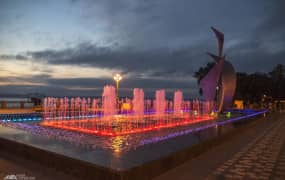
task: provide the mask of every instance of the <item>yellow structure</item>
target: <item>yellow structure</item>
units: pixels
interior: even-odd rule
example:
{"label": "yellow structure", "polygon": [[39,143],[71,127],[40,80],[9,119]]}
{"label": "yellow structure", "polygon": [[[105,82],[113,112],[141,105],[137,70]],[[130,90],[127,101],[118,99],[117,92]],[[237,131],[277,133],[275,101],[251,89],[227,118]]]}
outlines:
{"label": "yellow structure", "polygon": [[119,97],[119,93],[118,95],[119,91],[119,83],[122,79],[122,76],[120,74],[116,74],[113,78],[115,80],[116,84],[116,95],[118,99]]}
{"label": "yellow structure", "polygon": [[237,109],[243,109],[244,108],[243,104],[243,100],[235,100],[234,103],[234,107]]}
{"label": "yellow structure", "polygon": [[42,105],[37,105],[39,106],[35,106],[31,109],[33,109],[33,111],[38,112],[42,112],[43,110],[43,109]]}
{"label": "yellow structure", "polygon": [[121,107],[121,110],[126,111],[132,110],[131,109],[131,104],[129,103],[123,103]]}

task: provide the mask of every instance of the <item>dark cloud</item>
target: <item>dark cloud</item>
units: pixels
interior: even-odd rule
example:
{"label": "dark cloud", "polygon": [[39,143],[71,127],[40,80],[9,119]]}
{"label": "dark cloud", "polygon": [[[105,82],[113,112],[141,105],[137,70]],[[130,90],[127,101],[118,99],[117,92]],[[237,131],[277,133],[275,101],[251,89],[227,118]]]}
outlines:
{"label": "dark cloud", "polygon": [[268,14],[267,15],[264,19],[261,20],[256,29],[257,35],[263,37],[279,36],[280,35],[285,36],[284,32],[285,26],[284,20],[283,18],[285,15],[284,6],[285,8],[285,1],[281,0],[277,0],[273,2],[275,3],[267,3],[267,5],[264,9],[264,13]]}
{"label": "dark cloud", "polygon": [[[208,0],[202,1],[180,0],[179,1],[165,0],[146,1],[136,0],[131,1],[123,0],[111,1],[113,0],[84,0],[80,2],[83,11],[82,24],[87,27],[96,32],[97,28],[96,24],[100,23],[100,19],[104,22],[106,31],[111,33],[114,39],[125,45],[129,45],[147,49],[155,47],[175,47],[183,45],[192,45],[202,41],[206,41],[210,39],[207,35],[209,27],[213,25],[220,28],[230,36],[227,37],[234,38],[244,36],[245,32],[250,32],[254,29],[259,18],[268,18],[263,16],[264,10],[269,3],[265,0],[241,1],[230,1],[224,0],[216,1]],[[100,17],[99,21],[94,21],[94,17]]]}
{"label": "dark cloud", "polygon": [[[34,62],[44,62],[55,65],[89,66],[99,68],[114,69],[132,76],[122,84],[127,95],[132,87],[143,87],[151,92],[156,88],[163,88],[170,89],[181,88],[186,90],[190,93],[189,88],[197,89],[195,80],[191,76],[199,67],[212,60],[206,56],[205,51],[217,52],[215,37],[208,27],[215,26],[225,33],[225,52],[229,61],[233,63],[237,71],[244,72],[251,72],[258,71],[269,72],[276,63],[284,63],[285,55],[285,25],[284,21],[285,13],[285,0],[270,1],[266,0],[236,1],[223,0],[219,1],[207,0],[203,1],[187,0],[132,0],[71,0],[71,6],[80,8],[80,26],[89,33],[99,38],[98,42],[93,40],[87,41],[79,41],[65,48],[57,49],[29,50],[25,53],[20,53],[16,55],[1,55],[0,59],[19,60],[28,60]],[[49,93],[64,91],[71,93],[79,92],[92,93],[101,93],[96,88],[113,82],[109,79],[82,78],[78,79],[54,79],[46,75],[32,77],[10,78],[2,81],[39,82],[44,82],[46,86],[39,86],[35,87],[43,90],[47,87]],[[37,35],[43,39],[52,39],[52,34],[48,32]],[[2,17],[0,21],[9,26],[10,20]],[[48,70],[42,73],[49,74]]]}
{"label": "dark cloud", "polygon": [[262,10],[264,13],[263,15],[256,19],[256,25],[252,32],[251,30],[245,37],[239,39],[235,45],[227,49],[228,54],[230,59],[233,63],[238,71],[245,72],[267,72],[271,70],[276,64],[284,64],[285,56],[285,48],[284,50],[285,42],[285,24],[283,18],[281,18],[285,16],[285,12],[283,7],[285,7],[285,1],[277,0],[273,2],[263,2]]}
{"label": "dark cloud", "polygon": [[7,54],[9,55],[2,54],[4,55],[0,55],[0,59],[9,60],[26,60],[29,58],[25,55],[17,54],[18,55],[13,55]]}
{"label": "dark cloud", "polygon": [[205,63],[206,56],[199,46],[195,47],[185,47],[178,49],[161,49],[145,50],[143,51],[132,48],[127,48],[113,49],[105,47],[99,47],[95,45],[83,43],[73,49],[60,50],[49,50],[34,52],[27,52],[35,61],[41,60],[51,64],[61,64],[76,65],[97,67],[111,69],[118,69],[127,73],[141,74],[160,76],[192,76],[193,71],[204,61]]}

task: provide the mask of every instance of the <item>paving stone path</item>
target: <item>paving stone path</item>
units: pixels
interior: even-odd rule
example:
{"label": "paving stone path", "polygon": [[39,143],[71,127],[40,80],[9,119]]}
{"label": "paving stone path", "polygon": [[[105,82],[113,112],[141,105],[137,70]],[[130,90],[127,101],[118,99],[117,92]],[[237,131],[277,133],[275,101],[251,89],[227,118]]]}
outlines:
{"label": "paving stone path", "polygon": [[279,118],[278,122],[267,128],[263,133],[258,136],[250,143],[239,151],[231,158],[218,167],[211,175],[205,179],[244,179],[251,180],[257,179],[264,180],[268,179],[285,180],[285,121],[284,116]]}

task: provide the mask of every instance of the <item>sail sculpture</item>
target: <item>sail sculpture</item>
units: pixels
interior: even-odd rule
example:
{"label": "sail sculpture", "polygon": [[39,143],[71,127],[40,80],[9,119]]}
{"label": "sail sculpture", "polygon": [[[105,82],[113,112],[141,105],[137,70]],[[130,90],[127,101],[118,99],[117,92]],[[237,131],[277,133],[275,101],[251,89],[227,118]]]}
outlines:
{"label": "sail sculpture", "polygon": [[224,34],[216,29],[212,27],[211,28],[215,34],[218,41],[218,55],[215,55],[211,53],[207,53],[214,59],[215,63],[215,64],[200,82],[200,86],[203,92],[203,95],[206,101],[215,101],[217,106],[217,111],[219,112],[223,111],[223,110],[231,107],[233,98],[235,92],[236,84],[236,74],[234,69],[231,63],[225,59],[225,55],[223,55]]}

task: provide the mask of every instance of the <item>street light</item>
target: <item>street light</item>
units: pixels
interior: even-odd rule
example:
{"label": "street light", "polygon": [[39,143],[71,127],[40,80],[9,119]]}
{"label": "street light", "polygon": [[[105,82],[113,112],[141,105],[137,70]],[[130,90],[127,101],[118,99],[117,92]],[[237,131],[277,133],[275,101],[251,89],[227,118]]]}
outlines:
{"label": "street light", "polygon": [[119,83],[122,79],[122,76],[119,74],[117,74],[113,77],[116,83],[116,91],[117,99],[119,96],[118,92],[119,90]]}

